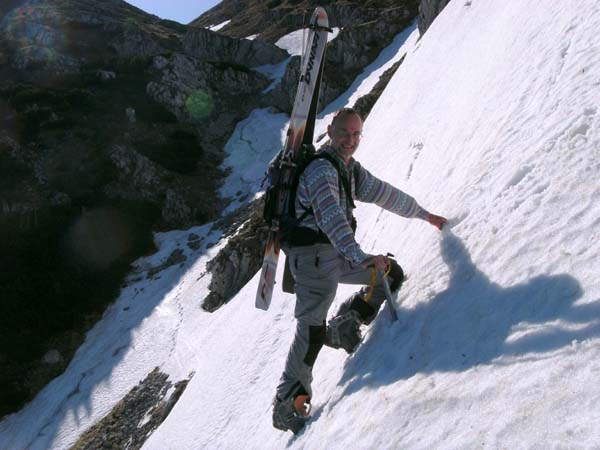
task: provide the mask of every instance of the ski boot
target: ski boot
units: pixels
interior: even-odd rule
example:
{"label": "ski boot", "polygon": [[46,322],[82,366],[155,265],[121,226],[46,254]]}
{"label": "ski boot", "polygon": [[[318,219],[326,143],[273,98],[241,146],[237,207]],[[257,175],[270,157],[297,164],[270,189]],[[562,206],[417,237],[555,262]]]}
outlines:
{"label": "ski boot", "polygon": [[273,426],[278,429],[284,431],[288,431],[289,430],[296,434],[303,428],[308,418],[310,410],[310,397],[307,395],[299,395],[295,397],[283,400],[276,396],[273,401]]}

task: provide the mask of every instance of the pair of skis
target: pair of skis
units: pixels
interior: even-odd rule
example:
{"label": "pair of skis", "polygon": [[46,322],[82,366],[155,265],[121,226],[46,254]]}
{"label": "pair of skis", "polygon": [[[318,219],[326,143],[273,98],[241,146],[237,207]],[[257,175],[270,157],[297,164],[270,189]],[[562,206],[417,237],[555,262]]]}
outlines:
{"label": "pair of skis", "polygon": [[273,292],[280,250],[280,231],[279,227],[280,219],[284,215],[289,188],[293,179],[297,158],[303,145],[312,145],[319,93],[324,64],[324,57],[327,40],[327,33],[331,32],[326,11],[318,6],[310,19],[304,52],[301,64],[301,73],[284,148],[280,163],[280,177],[276,182],[280,186],[276,206],[276,212],[269,232],[255,304],[257,308],[265,310],[269,308]]}

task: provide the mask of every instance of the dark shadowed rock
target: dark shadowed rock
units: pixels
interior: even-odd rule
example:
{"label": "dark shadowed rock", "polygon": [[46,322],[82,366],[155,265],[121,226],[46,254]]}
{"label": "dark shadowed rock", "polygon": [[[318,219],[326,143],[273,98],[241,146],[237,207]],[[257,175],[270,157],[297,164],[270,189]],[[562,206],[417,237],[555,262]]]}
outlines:
{"label": "dark shadowed rock", "polygon": [[227,62],[242,65],[248,67],[253,67],[280,62],[287,56],[287,52],[273,45],[266,42],[232,38],[209,30],[204,28],[190,28],[187,32],[183,41],[185,52],[190,55],[201,59]]}
{"label": "dark shadowed rock", "polygon": [[421,0],[419,7],[419,13],[418,28],[421,35],[425,33],[434,20],[449,2],[451,0]]}
{"label": "dark shadowed rock", "polygon": [[[325,62],[325,73],[321,90],[320,108],[324,107],[344,92],[367,65],[373,62],[384,48],[391,43],[395,36],[411,24],[417,16],[417,1],[407,1],[393,7],[382,8],[377,10],[347,5],[327,5],[326,9],[331,17],[331,26],[339,26],[343,27],[336,38],[328,44]],[[263,103],[274,105],[286,112],[291,112],[296,91],[295,87],[297,83],[301,57],[295,56],[288,65],[282,81],[263,99]]]}
{"label": "dark shadowed rock", "polygon": [[[225,236],[235,233],[228,241],[227,245],[206,266],[212,276],[209,288],[210,292],[202,304],[202,308],[210,312],[215,310],[228,301],[255,275],[262,265],[263,253],[268,233],[268,228],[265,223],[262,214],[265,200],[261,197],[244,208],[238,215],[223,219],[219,225],[228,227]],[[231,224],[227,225],[228,220],[234,220]]]}
{"label": "dark shadowed rock", "polygon": [[371,110],[381,95],[398,68],[402,64],[405,54],[399,61],[394,64],[381,75],[378,81],[369,93],[359,98],[353,106],[354,109],[359,113],[363,120],[366,120]]}
{"label": "dark shadowed rock", "polygon": [[121,0],[49,0],[42,2],[28,2],[6,10],[4,16],[0,22],[0,29],[12,54],[11,65],[17,69],[28,69],[31,77],[49,76],[77,72],[85,64],[113,57],[143,57],[181,48],[181,41],[185,28],[175,22],[163,20],[142,11]]}

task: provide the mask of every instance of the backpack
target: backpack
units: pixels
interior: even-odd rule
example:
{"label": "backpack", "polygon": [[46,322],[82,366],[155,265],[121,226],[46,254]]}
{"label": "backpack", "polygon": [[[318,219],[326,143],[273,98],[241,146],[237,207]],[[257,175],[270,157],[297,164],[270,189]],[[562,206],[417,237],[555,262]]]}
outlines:
{"label": "backpack", "polygon": [[[305,208],[300,218],[296,217],[295,203],[300,177],[308,165],[316,159],[327,159],[332,165],[338,174],[339,191],[345,191],[348,206],[351,210],[355,208],[351,193],[350,181],[342,174],[341,169],[336,159],[327,152],[316,152],[313,145],[303,145],[296,161],[290,184],[285,187],[281,181],[282,170],[281,165],[281,159],[283,155],[283,150],[278,153],[271,161],[268,166],[263,185],[267,182],[267,188],[265,194],[265,202],[263,218],[270,227],[276,217],[280,190],[287,189],[284,211],[279,220],[279,227],[281,234],[281,242],[293,245],[310,245],[317,242],[329,242],[322,230],[318,233],[313,230],[298,226],[306,217],[313,214],[312,208]],[[354,174],[355,190],[358,177],[359,166],[355,166]],[[354,232],[357,226],[353,216],[351,225]]]}

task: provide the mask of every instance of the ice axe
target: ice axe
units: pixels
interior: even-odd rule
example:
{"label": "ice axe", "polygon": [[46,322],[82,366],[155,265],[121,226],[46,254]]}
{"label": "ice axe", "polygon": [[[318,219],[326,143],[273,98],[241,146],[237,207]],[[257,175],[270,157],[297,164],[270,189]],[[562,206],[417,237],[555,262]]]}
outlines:
{"label": "ice axe", "polygon": [[387,273],[380,269],[378,270],[379,274],[382,278],[382,282],[384,287],[385,292],[391,318],[392,321],[397,321],[398,319],[396,310],[392,293],[388,282]]}

